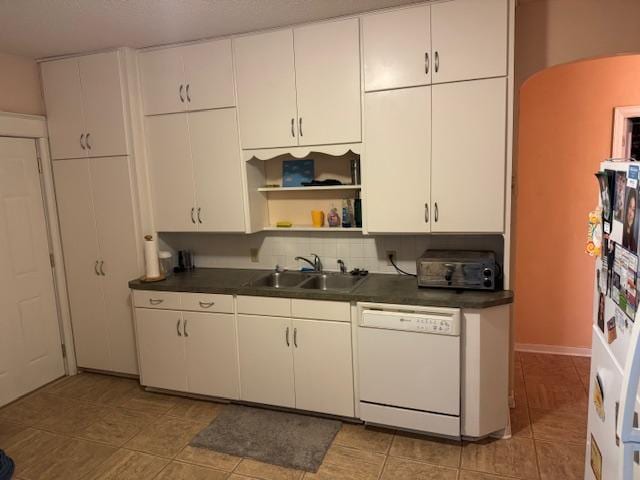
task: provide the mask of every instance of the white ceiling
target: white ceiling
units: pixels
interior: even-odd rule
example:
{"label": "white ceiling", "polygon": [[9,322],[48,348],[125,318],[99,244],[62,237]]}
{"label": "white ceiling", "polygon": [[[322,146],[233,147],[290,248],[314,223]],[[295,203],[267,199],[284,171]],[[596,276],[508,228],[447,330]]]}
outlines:
{"label": "white ceiling", "polygon": [[141,47],[214,37],[310,21],[414,2],[417,0],[0,0],[0,52],[39,58],[122,46]]}

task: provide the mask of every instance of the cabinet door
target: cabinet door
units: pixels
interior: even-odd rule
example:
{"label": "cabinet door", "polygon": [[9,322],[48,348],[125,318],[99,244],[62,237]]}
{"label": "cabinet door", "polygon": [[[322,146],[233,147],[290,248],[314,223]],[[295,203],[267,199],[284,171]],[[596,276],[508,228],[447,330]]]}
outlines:
{"label": "cabinet door", "polygon": [[508,9],[508,0],[487,0],[480,2],[473,0],[454,0],[449,2],[436,3],[431,6],[431,25],[433,60],[432,83],[440,83],[507,75]]}
{"label": "cabinet door", "polygon": [[78,61],[82,86],[82,94],[84,111],[87,152],[89,156],[109,156],[124,155],[128,153],[126,132],[124,116],[124,103],[120,73],[119,56],[118,52],[108,52],[80,57]]}
{"label": "cabinet door", "polygon": [[190,45],[181,48],[184,61],[185,77],[185,94],[187,109],[192,110],[200,110],[235,106],[231,41],[226,39]]}
{"label": "cabinet door", "polygon": [[140,364],[141,383],[146,386],[179,391],[187,391],[187,381],[184,337],[182,333],[182,321],[181,312],[169,310],[159,310],[140,308],[136,308],[135,315]]}
{"label": "cabinet door", "polygon": [[293,364],[291,319],[283,318],[239,315],[238,320],[238,337],[240,368],[241,390],[240,398],[245,401],[295,408],[295,398]]}
{"label": "cabinet door", "polygon": [[235,108],[222,109],[189,113],[189,126],[194,173],[198,226],[199,231],[208,231],[245,232],[241,170],[242,164],[240,156]]}
{"label": "cabinet door", "polygon": [[142,270],[136,239],[136,224],[134,217],[131,174],[129,162],[129,157],[108,157],[89,160],[96,221],[99,241],[101,264],[98,269],[103,275],[103,287],[106,307],[111,355],[111,370],[134,375],[138,373],[130,292],[127,281],[140,275]]}
{"label": "cabinet door", "polygon": [[186,342],[186,367],[189,392],[199,394],[236,399],[239,399],[239,382],[236,327],[233,314],[224,314],[189,312],[183,312],[184,326],[184,331]]}
{"label": "cabinet door", "polygon": [[354,399],[352,350],[351,337],[351,325],[347,323],[293,319],[294,360],[296,403],[296,408],[306,410],[344,416],[354,416]]}
{"label": "cabinet door", "polygon": [[363,170],[365,178],[367,227],[368,231],[386,233],[429,232],[432,218],[428,205],[430,200],[431,132],[431,87],[423,87],[365,93],[365,152]]}
{"label": "cabinet door", "polygon": [[291,28],[262,34],[240,37],[233,40],[235,60],[241,144],[244,149],[295,146],[297,142],[295,121],[297,117],[293,40],[293,33]]}
{"label": "cabinet door", "polygon": [[86,156],[86,149],[81,140],[81,135],[85,134],[85,127],[82,108],[82,95],[77,58],[42,63],[41,67],[43,86],[47,115],[47,121],[52,159],[80,158]]}
{"label": "cabinet door", "polygon": [[359,31],[357,18],[305,26],[294,29],[296,81],[298,110],[298,136],[300,145],[310,145],[357,142],[361,140],[360,68],[359,49]]}
{"label": "cabinet door", "polygon": [[364,75],[365,91],[370,91],[424,85],[431,83],[431,67],[432,63],[430,39],[430,7],[426,5],[402,9],[364,16],[362,20],[362,29],[364,64]]}
{"label": "cabinet door", "polygon": [[146,130],[155,226],[157,231],[166,232],[194,231],[197,229],[194,210],[195,198],[193,172],[193,166],[191,156],[187,113],[168,115],[146,117]]}
{"label": "cabinet door", "polygon": [[103,282],[98,269],[100,259],[91,187],[91,176],[87,158],[54,162],[53,166],[59,219],[60,225],[75,347],[77,362],[79,367],[107,370],[111,370],[111,362],[109,333],[102,287]]}
{"label": "cabinet door", "polygon": [[185,111],[186,107],[185,78],[181,47],[174,47],[158,50],[146,51],[139,54],[138,61],[140,72],[144,114],[152,115]]}
{"label": "cabinet door", "polygon": [[504,227],[505,161],[506,141],[506,108],[507,86],[505,78],[490,79],[433,86],[432,131],[432,171],[431,194],[433,214],[432,232],[502,232]]}

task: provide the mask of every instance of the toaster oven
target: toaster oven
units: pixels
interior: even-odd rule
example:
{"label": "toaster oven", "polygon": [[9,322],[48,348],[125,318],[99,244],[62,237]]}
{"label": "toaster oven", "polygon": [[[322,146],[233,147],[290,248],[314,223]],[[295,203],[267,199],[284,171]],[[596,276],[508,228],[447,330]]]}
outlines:
{"label": "toaster oven", "polygon": [[426,250],[417,261],[417,273],[418,287],[429,287],[459,289],[490,290],[497,290],[500,277],[500,269],[496,261],[495,252],[487,251],[453,250]]}

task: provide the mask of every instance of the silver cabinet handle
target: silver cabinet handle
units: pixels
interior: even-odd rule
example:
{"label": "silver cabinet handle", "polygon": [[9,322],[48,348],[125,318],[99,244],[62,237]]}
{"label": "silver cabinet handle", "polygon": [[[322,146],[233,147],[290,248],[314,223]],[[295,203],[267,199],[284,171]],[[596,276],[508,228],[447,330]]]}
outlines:
{"label": "silver cabinet handle", "polygon": [[104,261],[101,261],[100,264],[99,271],[100,269],[100,274],[103,276],[105,276],[105,273],[103,267],[104,265]]}
{"label": "silver cabinet handle", "polygon": [[428,74],[429,72],[429,53],[427,52],[425,52],[425,74]]}
{"label": "silver cabinet handle", "polygon": [[437,50],[435,53],[435,72],[437,73],[439,70],[439,53]]}
{"label": "silver cabinet handle", "polygon": [[188,337],[189,335],[187,329],[187,325],[188,321],[189,320],[185,319],[183,325],[183,332],[185,337]]}
{"label": "silver cabinet handle", "polygon": [[201,219],[201,209],[199,206],[197,209],[197,219],[199,224],[201,224],[203,223]]}
{"label": "silver cabinet handle", "polygon": [[180,330],[180,327],[181,319],[178,319],[176,326],[177,334],[178,336],[182,336],[182,334]]}
{"label": "silver cabinet handle", "polygon": [[289,337],[289,327],[286,327],[285,338],[286,344],[288,348],[290,346]]}
{"label": "silver cabinet handle", "polygon": [[86,150],[86,145],[85,147],[84,140],[85,135],[83,132],[80,136],[80,140],[79,140],[81,148],[84,150]]}
{"label": "silver cabinet handle", "polygon": [[295,119],[293,118],[291,118],[291,134],[295,139],[295,130],[294,132]]}
{"label": "silver cabinet handle", "polygon": [[435,203],[435,208],[434,217],[435,222],[438,222],[439,212],[438,205],[436,201]]}
{"label": "silver cabinet handle", "polygon": [[429,221],[429,207],[428,203],[425,203],[425,223],[428,223]]}
{"label": "silver cabinet handle", "polygon": [[190,84],[187,84],[186,89],[186,97],[188,102],[191,102],[190,91]]}
{"label": "silver cabinet handle", "polygon": [[154,299],[150,298],[149,301],[150,304],[153,305],[158,305],[162,303],[163,301],[163,299]]}
{"label": "silver cabinet handle", "polygon": [[302,123],[302,117],[300,117],[299,120],[299,134],[301,138],[303,136]]}
{"label": "silver cabinet handle", "polygon": [[201,308],[209,308],[216,304],[214,303],[216,302],[205,302],[199,301],[199,304]]}
{"label": "silver cabinet handle", "polygon": [[100,274],[98,270],[99,259],[98,261],[97,259],[94,266],[94,270],[95,274],[99,276]]}
{"label": "silver cabinet handle", "polygon": [[196,222],[194,216],[194,214],[195,208],[191,208],[191,220],[194,225]]}
{"label": "silver cabinet handle", "polygon": [[85,139],[85,141],[87,149],[91,150],[92,148],[91,144],[89,143],[90,133],[87,133]]}
{"label": "silver cabinet handle", "polygon": [[297,341],[297,328],[294,328],[293,335],[293,342],[295,347],[298,348]]}
{"label": "silver cabinet handle", "polygon": [[179,97],[182,103],[184,103],[184,98],[183,94],[184,86],[181,84],[179,88]]}

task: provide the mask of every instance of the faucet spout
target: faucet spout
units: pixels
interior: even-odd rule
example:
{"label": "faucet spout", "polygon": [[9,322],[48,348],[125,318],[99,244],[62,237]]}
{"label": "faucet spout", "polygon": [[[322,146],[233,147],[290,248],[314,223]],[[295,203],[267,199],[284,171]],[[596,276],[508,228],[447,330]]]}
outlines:
{"label": "faucet spout", "polygon": [[311,255],[313,256],[313,261],[312,261],[307,258],[300,256],[295,257],[295,260],[300,260],[305,262],[309,264],[314,270],[314,272],[321,273],[323,268],[322,265],[320,258],[317,254],[312,253]]}

